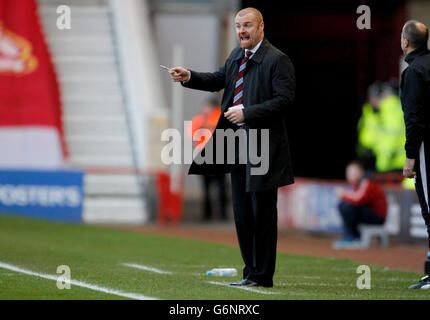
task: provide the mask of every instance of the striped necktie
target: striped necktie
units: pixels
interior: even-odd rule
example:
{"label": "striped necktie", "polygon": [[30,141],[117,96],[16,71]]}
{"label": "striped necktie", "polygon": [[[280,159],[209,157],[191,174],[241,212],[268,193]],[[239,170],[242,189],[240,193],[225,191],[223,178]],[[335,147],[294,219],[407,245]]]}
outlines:
{"label": "striped necktie", "polygon": [[242,59],[241,63],[237,77],[237,80],[235,85],[235,89],[233,102],[233,106],[239,105],[242,104],[243,92],[243,83],[246,66],[250,56],[253,54],[249,49],[246,53],[245,57]]}

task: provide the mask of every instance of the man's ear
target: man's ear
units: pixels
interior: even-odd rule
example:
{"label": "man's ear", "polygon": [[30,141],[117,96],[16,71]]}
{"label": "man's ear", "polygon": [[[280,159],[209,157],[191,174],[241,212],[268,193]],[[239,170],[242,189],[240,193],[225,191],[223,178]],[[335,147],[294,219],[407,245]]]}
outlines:
{"label": "man's ear", "polygon": [[405,38],[403,38],[403,40],[404,48],[408,48],[409,46],[409,40]]}

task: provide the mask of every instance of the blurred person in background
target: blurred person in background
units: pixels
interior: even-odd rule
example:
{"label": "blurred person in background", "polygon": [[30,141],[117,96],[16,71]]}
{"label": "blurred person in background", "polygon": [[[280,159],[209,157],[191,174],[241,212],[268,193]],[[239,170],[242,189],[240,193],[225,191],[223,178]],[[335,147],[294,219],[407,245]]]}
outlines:
{"label": "blurred person in background", "polygon": [[406,157],[404,149],[405,135],[405,130],[401,105],[398,95],[398,87],[397,80],[393,79],[391,81],[383,84],[382,87],[381,98],[379,102],[379,112],[378,112],[380,124],[379,131],[379,136],[375,144],[376,162],[376,168],[378,172],[391,172],[396,171],[401,172]]}
{"label": "blurred person in background", "polygon": [[357,153],[366,170],[372,171],[385,172],[401,171],[405,160],[404,142],[405,140],[403,115],[399,98],[397,94],[398,90],[397,81],[393,79],[386,83],[376,82],[369,87],[368,92],[368,100],[363,107],[361,116],[358,123],[358,138]]}
{"label": "blurred person in background", "polygon": [[360,224],[367,224],[382,225],[385,221],[387,210],[387,201],[383,190],[381,186],[372,180],[366,177],[363,165],[358,161],[352,161],[347,165],[346,172],[346,177],[348,184],[352,187],[352,191],[346,191],[342,189],[336,189],[336,192],[340,199],[338,207],[343,221],[344,231],[344,235],[343,239],[334,242],[332,247],[336,249],[361,247],[360,234],[358,228]]}
{"label": "blurred person in background", "polygon": [[357,126],[358,141],[357,142],[357,153],[360,160],[368,171],[373,172],[376,168],[376,155],[375,150],[379,134],[380,123],[379,118],[379,104],[382,92],[382,84],[379,82],[374,82],[368,89],[368,99],[362,108],[362,113]]}
{"label": "blurred person in background", "polygon": [[[205,174],[201,176],[204,190],[204,201],[202,211],[202,221],[209,221],[212,216],[211,194],[210,190],[212,185],[215,184],[218,189],[218,195],[220,210],[220,217],[222,221],[227,220],[226,206],[227,204],[226,189],[225,174]],[[196,130],[203,129],[207,129],[213,132],[221,115],[221,109],[216,98],[209,98],[206,102],[202,112],[192,118],[191,125],[187,128],[189,137],[193,137]],[[203,149],[207,142],[204,135],[201,140],[195,142],[195,148],[200,151]]]}
{"label": "blurred person in background", "polygon": [[[428,29],[424,24],[417,21],[412,20],[406,22],[402,30],[401,39],[401,47],[405,57],[408,66],[403,72],[401,78],[401,102],[404,114],[404,118],[406,130],[406,140],[405,145],[406,155],[406,159],[403,170],[403,175],[407,178],[415,178],[415,187],[420,204],[423,218],[426,225],[428,234],[430,235],[430,226],[429,193],[428,179],[430,172],[430,57],[430,52],[428,49],[428,40],[429,36]],[[416,284],[409,287],[412,289],[430,289],[430,250],[424,265],[424,270],[425,276]],[[429,249],[430,247],[430,237],[429,239]]]}

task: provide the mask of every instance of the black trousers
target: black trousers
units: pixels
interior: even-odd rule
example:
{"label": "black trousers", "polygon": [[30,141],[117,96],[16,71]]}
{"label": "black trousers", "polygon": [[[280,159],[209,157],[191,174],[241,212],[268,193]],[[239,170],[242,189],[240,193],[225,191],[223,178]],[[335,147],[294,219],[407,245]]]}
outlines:
{"label": "black trousers", "polygon": [[246,192],[246,165],[234,165],[231,170],[232,192],[234,217],[239,244],[242,256],[245,266],[243,270],[243,278],[254,281],[266,287],[272,287],[276,261],[277,233],[277,188],[262,191],[252,192]]}
{"label": "black trousers", "polygon": [[218,175],[203,175],[202,179],[204,190],[204,202],[202,218],[206,220],[210,219],[212,215],[211,194],[210,190],[212,184],[216,184],[218,191],[218,196],[220,208],[220,214],[222,219],[227,219],[226,206],[227,200],[226,193],[225,174],[220,174]]}
{"label": "black trousers", "polygon": [[357,206],[347,202],[341,201],[338,206],[343,221],[344,229],[344,235],[346,239],[351,240],[360,239],[360,234],[358,229],[359,223],[368,224],[374,224],[379,225],[383,224],[386,220],[381,217],[373,210],[369,208],[361,206]]}
{"label": "black trousers", "polygon": [[429,202],[430,196],[429,189],[430,167],[430,143],[423,142],[420,148],[419,157],[415,161],[415,170],[417,174],[415,178],[415,186],[418,198],[420,203],[422,215],[424,219],[425,223],[427,227],[427,231],[429,235],[429,249],[430,247],[430,215]]}

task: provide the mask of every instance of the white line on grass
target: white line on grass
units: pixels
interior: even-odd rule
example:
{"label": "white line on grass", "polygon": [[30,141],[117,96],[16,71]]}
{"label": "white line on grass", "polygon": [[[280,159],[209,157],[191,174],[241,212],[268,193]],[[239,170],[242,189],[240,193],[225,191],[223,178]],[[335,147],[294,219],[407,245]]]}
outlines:
{"label": "white line on grass", "polygon": [[148,271],[160,274],[173,274],[173,272],[161,270],[159,269],[143,265],[136,264],[132,263],[122,263],[121,265],[137,269]]}
{"label": "white line on grass", "polygon": [[240,289],[253,292],[262,294],[266,294],[270,295],[272,294],[277,295],[282,293],[277,292],[261,290],[250,287],[238,286],[230,286],[230,284],[222,282],[210,281],[208,283],[216,285],[226,286],[228,287]]}
{"label": "white line on grass", "polygon": [[[98,286],[71,279],[69,284],[85,288],[96,291],[128,298],[138,300],[157,300],[157,298],[150,297],[139,294],[123,292],[121,291]],[[28,270],[5,263],[0,262],[0,268],[6,269],[12,271],[42,278],[57,281],[59,276],[54,275],[44,274]]]}

